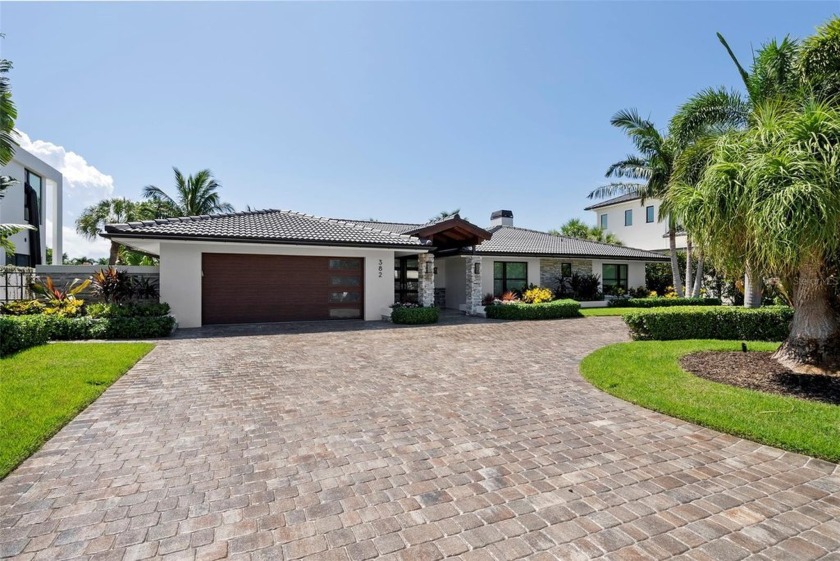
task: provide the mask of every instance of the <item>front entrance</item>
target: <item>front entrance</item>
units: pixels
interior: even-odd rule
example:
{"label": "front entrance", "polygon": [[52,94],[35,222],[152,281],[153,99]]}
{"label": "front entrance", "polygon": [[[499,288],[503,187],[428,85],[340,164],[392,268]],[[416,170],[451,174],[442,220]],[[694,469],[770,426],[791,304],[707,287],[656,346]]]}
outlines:
{"label": "front entrance", "polygon": [[394,301],[397,303],[418,303],[419,278],[418,269],[418,257],[408,257],[396,258],[394,275],[395,291]]}

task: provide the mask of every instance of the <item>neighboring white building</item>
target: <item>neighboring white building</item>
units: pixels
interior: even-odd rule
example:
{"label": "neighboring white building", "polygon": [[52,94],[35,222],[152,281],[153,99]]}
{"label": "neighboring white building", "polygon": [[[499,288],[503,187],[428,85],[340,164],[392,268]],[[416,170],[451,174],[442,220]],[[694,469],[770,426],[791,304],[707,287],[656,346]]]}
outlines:
{"label": "neighboring white building", "polygon": [[4,196],[0,201],[0,223],[9,224],[30,224],[38,230],[26,230],[9,238],[15,246],[15,254],[8,257],[0,250],[0,265],[14,265],[34,267],[46,263],[46,234],[47,220],[51,222],[52,236],[51,234],[52,264],[60,266],[62,258],[62,200],[63,178],[61,173],[21,147],[16,147],[13,159],[9,164],[0,168],[0,175],[9,176],[17,181],[5,191]]}
{"label": "neighboring white building", "polygon": [[[642,203],[641,198],[636,194],[627,194],[588,206],[585,210],[593,211],[595,215],[595,223],[609,233],[614,234],[625,246],[658,252],[669,250],[668,229],[668,221],[666,216],[660,221],[659,213],[661,204],[660,199],[648,198]],[[685,249],[685,237],[682,233],[677,235],[677,248]]]}

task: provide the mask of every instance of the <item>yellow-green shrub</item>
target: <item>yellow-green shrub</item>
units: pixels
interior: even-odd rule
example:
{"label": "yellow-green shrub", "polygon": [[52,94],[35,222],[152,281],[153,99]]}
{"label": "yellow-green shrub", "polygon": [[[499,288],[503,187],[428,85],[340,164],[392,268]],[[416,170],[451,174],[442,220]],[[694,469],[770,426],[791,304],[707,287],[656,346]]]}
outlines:
{"label": "yellow-green shrub", "polygon": [[552,301],[554,297],[552,290],[542,287],[533,287],[523,291],[522,300],[527,303],[534,304]]}

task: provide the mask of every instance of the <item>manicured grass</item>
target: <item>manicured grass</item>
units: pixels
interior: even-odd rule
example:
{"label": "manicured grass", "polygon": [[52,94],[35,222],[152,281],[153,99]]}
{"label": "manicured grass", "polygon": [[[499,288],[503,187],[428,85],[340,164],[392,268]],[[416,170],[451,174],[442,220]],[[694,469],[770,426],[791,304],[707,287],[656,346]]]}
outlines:
{"label": "manicured grass", "polygon": [[632,308],[614,308],[604,307],[602,308],[581,308],[580,312],[582,316],[587,317],[614,316],[622,316],[623,314],[636,310]]}
{"label": "manicured grass", "polygon": [[116,380],[152,349],[155,345],[144,343],[56,343],[31,348],[0,360],[0,480],[4,477],[109,387]]}
{"label": "manicured grass", "polygon": [[[821,403],[738,388],[706,380],[682,371],[678,363],[679,357],[692,352],[715,350],[736,351],[741,349],[741,341],[693,340],[674,341],[641,341],[611,345],[594,352],[585,358],[581,365],[582,375],[597,387],[615,396],[656,411],[754,441],[836,462],[840,460],[840,406]],[[753,351],[774,351],[779,345],[775,343],[751,342],[748,348]]]}

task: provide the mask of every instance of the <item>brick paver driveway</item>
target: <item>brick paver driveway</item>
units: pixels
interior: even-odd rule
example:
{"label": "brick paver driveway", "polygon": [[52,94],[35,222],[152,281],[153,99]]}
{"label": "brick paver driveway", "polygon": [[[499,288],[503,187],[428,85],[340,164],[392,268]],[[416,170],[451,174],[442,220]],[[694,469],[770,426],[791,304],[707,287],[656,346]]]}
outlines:
{"label": "brick paver driveway", "polygon": [[465,559],[559,558],[662,559],[682,554],[692,559],[735,560],[756,552],[759,559],[804,559],[828,557],[840,547],[840,481],[837,466],[750,443],[649,412],[600,393],[578,377],[578,360],[593,349],[626,338],[618,318],[594,318],[534,323],[477,323],[414,328],[285,326],[247,337],[247,330],[201,331],[198,337],[162,342],[150,355],[0,485],[0,553],[25,559],[81,558],[102,559],[250,557],[256,559],[364,559],[376,557],[429,560],[458,555]]}

